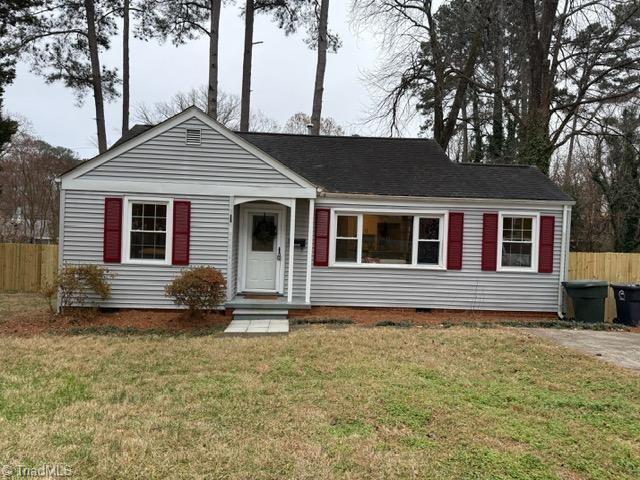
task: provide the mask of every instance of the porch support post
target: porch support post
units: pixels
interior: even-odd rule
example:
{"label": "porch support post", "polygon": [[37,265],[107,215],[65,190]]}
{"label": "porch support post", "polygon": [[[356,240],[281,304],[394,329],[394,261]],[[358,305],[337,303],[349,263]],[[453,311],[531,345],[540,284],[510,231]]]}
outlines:
{"label": "porch support post", "polygon": [[287,300],[290,303],[293,299],[293,277],[294,255],[295,228],[296,218],[296,200],[295,198],[291,200],[290,215],[289,246],[288,271]]}
{"label": "porch support post", "polygon": [[311,284],[312,251],[313,248],[314,226],[315,199],[309,199],[308,225],[307,248],[306,274],[305,295],[305,303],[310,304]]}
{"label": "porch support post", "polygon": [[233,266],[234,240],[234,222],[237,220],[234,218],[235,208],[234,196],[229,196],[229,219],[228,230],[227,253],[227,270],[226,268],[227,276],[227,301],[232,301],[235,294],[236,286],[232,281],[234,277]]}

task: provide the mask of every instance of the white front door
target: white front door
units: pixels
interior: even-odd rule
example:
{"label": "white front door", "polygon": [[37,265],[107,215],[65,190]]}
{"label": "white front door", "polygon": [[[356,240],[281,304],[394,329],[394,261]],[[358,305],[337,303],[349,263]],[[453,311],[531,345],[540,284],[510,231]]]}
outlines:
{"label": "white front door", "polygon": [[280,288],[278,279],[282,255],[280,241],[281,236],[282,218],[281,212],[274,210],[252,210],[246,212],[245,224],[246,252],[244,289],[248,291],[276,291]]}

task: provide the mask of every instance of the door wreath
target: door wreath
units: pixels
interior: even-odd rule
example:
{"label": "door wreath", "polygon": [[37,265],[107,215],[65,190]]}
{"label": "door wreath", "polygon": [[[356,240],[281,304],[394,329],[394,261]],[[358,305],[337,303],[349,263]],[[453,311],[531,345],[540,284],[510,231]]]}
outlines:
{"label": "door wreath", "polygon": [[268,243],[272,242],[275,238],[277,234],[277,228],[273,220],[270,221],[266,219],[266,213],[255,225],[253,231],[253,235],[257,240],[261,242]]}

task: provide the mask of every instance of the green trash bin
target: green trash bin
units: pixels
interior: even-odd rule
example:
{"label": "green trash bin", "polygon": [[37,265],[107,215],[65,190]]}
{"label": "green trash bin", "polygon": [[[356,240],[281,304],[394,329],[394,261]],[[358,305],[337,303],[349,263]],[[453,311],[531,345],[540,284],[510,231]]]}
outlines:
{"label": "green trash bin", "polygon": [[600,323],[604,322],[605,304],[605,300],[608,295],[608,282],[597,280],[576,280],[572,281],[566,281],[562,283],[572,301],[574,309],[575,320],[579,322]]}

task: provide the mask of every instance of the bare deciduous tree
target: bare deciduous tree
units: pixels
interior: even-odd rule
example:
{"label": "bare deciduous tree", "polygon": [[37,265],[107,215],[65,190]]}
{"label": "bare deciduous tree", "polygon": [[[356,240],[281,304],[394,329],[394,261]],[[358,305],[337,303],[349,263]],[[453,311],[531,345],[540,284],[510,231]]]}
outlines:
{"label": "bare deciduous tree", "polygon": [[[0,235],[6,240],[36,242],[48,235],[53,240],[57,239],[59,198],[55,178],[79,161],[73,152],[65,148],[52,146],[45,142],[26,134],[20,133],[15,136],[6,153],[0,160],[0,183],[2,187],[0,194]],[[21,214],[18,219],[17,211]]]}
{"label": "bare deciduous tree", "polygon": [[431,115],[433,137],[445,150],[456,132],[467,89],[474,73],[483,42],[485,29],[494,14],[491,2],[483,0],[468,3],[456,13],[461,16],[456,20],[464,25],[464,33],[455,38],[458,42],[453,46],[447,37],[450,32],[441,27],[442,18],[435,14],[433,2],[429,0],[408,0],[400,2],[393,0],[354,0],[353,9],[357,23],[361,25],[378,24],[383,40],[383,48],[389,53],[382,67],[371,75],[370,82],[382,90],[382,97],[372,117],[387,124],[391,134],[399,132],[403,117],[414,112],[418,85],[425,83],[428,95],[419,100],[423,112]]}
{"label": "bare deciduous tree", "polygon": [[[176,114],[193,105],[205,111],[207,107],[208,95],[208,86],[198,87],[185,92],[179,92],[166,101],[156,103],[151,106],[143,103],[138,105],[135,117],[138,122],[151,125],[156,124]],[[218,121],[232,130],[239,130],[240,120],[240,100],[238,96],[219,91],[218,96]],[[251,117],[250,128],[254,131],[275,131],[279,129],[276,121],[257,111]]]}
{"label": "bare deciduous tree", "polygon": [[[311,125],[311,117],[303,112],[299,112],[289,118],[282,129],[283,133],[304,134],[308,134],[308,126]],[[320,128],[319,135],[330,135],[341,136],[345,135],[344,129],[338,124],[336,120],[331,117],[326,117],[321,119],[320,124]]]}

